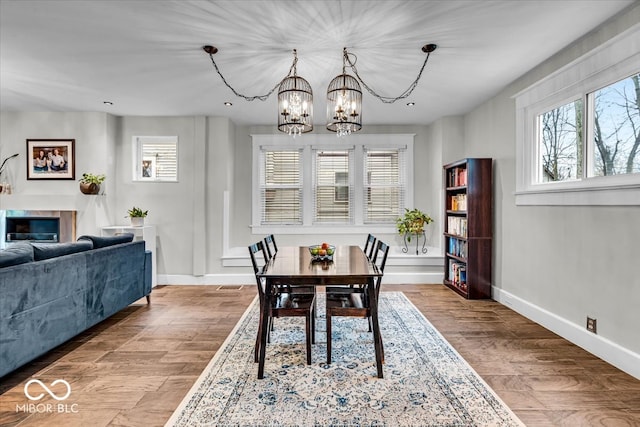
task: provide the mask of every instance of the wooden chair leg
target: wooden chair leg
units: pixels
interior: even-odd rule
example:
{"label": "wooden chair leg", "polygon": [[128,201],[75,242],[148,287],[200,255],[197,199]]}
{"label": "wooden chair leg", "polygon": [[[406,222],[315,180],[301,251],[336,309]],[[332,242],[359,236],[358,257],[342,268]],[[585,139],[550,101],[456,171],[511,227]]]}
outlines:
{"label": "wooden chair leg", "polygon": [[261,306],[260,312],[260,316],[259,318],[260,320],[258,324],[258,329],[255,346],[254,357],[254,363],[258,363],[259,359],[260,339],[263,327],[261,319],[262,319],[262,308]]}
{"label": "wooden chair leg", "polygon": [[315,338],[315,322],[316,314],[315,305],[315,301],[313,311],[311,314],[311,336],[312,344],[314,344],[316,343]]}
{"label": "wooden chair leg", "polygon": [[331,312],[327,311],[326,319],[326,323],[327,337],[326,335],[327,341],[327,364],[331,364],[332,360],[332,338],[331,340],[332,332],[332,325]]}
{"label": "wooden chair leg", "polygon": [[313,313],[308,313],[306,317],[305,315],[306,337],[306,342],[307,364],[311,366],[311,358],[312,344],[311,346],[312,337],[311,326]]}
{"label": "wooden chair leg", "polygon": [[146,294],[146,299],[148,306],[150,303],[151,299],[151,295],[149,294],[147,296]]}

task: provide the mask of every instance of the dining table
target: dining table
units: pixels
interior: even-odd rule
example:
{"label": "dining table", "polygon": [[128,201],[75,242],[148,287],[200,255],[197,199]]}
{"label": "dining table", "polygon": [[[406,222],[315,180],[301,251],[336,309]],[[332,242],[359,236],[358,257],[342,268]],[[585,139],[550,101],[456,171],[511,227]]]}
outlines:
{"label": "dining table", "polygon": [[[375,284],[382,275],[377,266],[368,259],[361,247],[356,245],[350,246],[336,246],[332,257],[322,257],[312,256],[308,246],[291,246],[279,248],[276,254],[257,275],[264,279],[265,289],[265,307],[270,307],[275,296],[274,287],[283,287],[297,285],[314,286],[318,287],[336,285],[364,284],[369,299],[372,324],[377,372],[378,378],[383,378],[383,364],[382,341],[378,318],[378,297],[375,288]],[[259,356],[258,379],[264,379],[264,371],[268,330],[267,326],[269,314],[267,310],[262,310],[260,321],[263,326],[261,330]]]}

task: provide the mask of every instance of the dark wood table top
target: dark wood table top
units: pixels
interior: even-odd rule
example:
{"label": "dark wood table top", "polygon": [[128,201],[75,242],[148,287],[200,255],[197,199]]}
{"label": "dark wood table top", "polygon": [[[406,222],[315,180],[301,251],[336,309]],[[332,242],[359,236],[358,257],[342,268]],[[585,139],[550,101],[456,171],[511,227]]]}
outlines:
{"label": "dark wood table top", "polygon": [[337,246],[332,261],[313,261],[307,246],[279,248],[277,254],[267,265],[265,269],[260,275],[268,279],[304,279],[306,283],[315,283],[319,284],[330,283],[333,279],[342,281],[357,280],[364,280],[381,276],[376,266],[369,261],[360,246]]}

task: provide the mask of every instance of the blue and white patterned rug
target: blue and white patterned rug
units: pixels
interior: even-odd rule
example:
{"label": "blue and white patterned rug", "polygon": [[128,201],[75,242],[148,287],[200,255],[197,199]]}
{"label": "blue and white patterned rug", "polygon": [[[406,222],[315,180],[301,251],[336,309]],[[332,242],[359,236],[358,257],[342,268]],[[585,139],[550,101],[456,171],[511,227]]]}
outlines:
{"label": "blue and white patterned rug", "polygon": [[318,317],[316,323],[316,343],[313,347],[312,366],[306,365],[304,318],[277,318],[267,350],[264,379],[258,381],[253,349],[256,337],[259,309],[256,299],[252,304],[168,422],[168,426],[523,426],[520,421],[407,298],[402,292],[381,292],[380,321],[385,351],[384,379],[377,378],[372,333],[368,332],[367,319],[334,317],[333,334],[333,363],[326,365],[326,333],[324,313],[324,294],[318,294]]}

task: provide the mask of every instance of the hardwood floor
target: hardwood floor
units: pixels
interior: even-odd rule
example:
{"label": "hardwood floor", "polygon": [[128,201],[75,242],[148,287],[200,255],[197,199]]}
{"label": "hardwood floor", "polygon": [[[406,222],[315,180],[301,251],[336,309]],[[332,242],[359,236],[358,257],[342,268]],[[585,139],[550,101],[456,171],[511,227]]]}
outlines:
{"label": "hardwood floor", "polygon": [[[143,299],[42,357],[0,380],[0,426],[163,426],[255,296],[255,285],[243,286],[161,286],[154,289],[150,306]],[[532,426],[640,426],[640,381],[624,373],[509,309],[493,301],[466,301],[442,285],[385,285],[383,291],[403,291],[525,424]],[[70,382],[72,393],[64,404],[46,396],[32,412],[21,406],[29,402],[24,395],[25,382],[35,377],[47,385],[60,378]],[[50,387],[60,394],[65,392],[59,385]]]}

